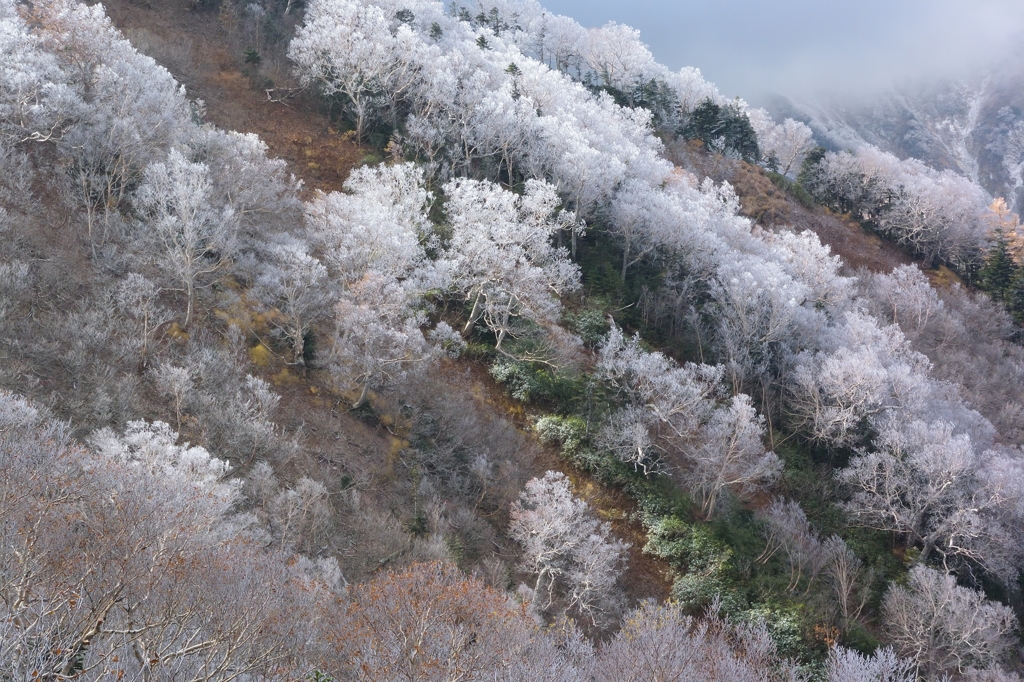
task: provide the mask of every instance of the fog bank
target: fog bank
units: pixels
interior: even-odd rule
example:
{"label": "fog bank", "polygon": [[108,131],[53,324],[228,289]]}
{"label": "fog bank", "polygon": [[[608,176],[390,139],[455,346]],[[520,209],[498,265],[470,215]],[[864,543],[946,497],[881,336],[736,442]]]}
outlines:
{"label": "fog bank", "polygon": [[671,68],[696,66],[727,95],[756,100],[770,92],[799,97],[821,91],[864,95],[895,82],[962,75],[1008,52],[1015,38],[1024,37],[1024,5],[1018,0],[865,0],[834,2],[803,0],[702,0],[680,3],[646,0],[542,0],[542,4],[555,13],[570,15],[585,26],[599,26],[611,20],[637,27],[657,59]]}

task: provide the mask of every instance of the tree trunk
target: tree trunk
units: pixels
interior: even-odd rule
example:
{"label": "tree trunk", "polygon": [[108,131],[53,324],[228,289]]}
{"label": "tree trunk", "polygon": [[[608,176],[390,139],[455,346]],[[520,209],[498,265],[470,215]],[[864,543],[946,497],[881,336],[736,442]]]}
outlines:
{"label": "tree trunk", "polygon": [[304,338],[305,334],[301,320],[295,319],[292,326],[293,360],[294,364],[304,364]]}
{"label": "tree trunk", "polygon": [[183,326],[185,330],[189,329],[193,319],[195,304],[195,285],[194,280],[190,278],[186,282],[187,305],[186,317]]}
{"label": "tree trunk", "polygon": [[367,396],[369,391],[369,386],[368,382],[364,382],[360,395],[356,402],[353,404],[351,409],[357,409],[363,405],[366,401]]}
{"label": "tree trunk", "polygon": [[511,316],[510,308],[513,300],[511,297],[502,315],[501,323],[502,327],[497,339],[495,350],[500,350],[503,341],[507,334],[509,324],[509,320]]}
{"label": "tree trunk", "polygon": [[466,324],[463,329],[461,334],[463,338],[467,338],[470,333],[475,322],[479,319],[481,313],[480,308],[480,301],[482,296],[482,292],[478,292],[474,302],[474,305]]}
{"label": "tree trunk", "polygon": [[143,318],[142,350],[141,367],[142,371],[146,369],[148,365],[149,343],[149,315],[145,314]]}

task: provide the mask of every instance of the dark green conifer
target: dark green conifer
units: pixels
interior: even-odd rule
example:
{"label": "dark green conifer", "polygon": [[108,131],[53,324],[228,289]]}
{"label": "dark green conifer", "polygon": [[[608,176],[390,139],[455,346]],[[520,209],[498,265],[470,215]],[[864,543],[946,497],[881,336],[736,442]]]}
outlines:
{"label": "dark green conifer", "polygon": [[985,263],[978,274],[978,283],[980,288],[988,293],[995,300],[1009,302],[1011,282],[1013,282],[1019,268],[1014,262],[1009,250],[1008,241],[1003,229],[995,230],[991,239],[991,245],[985,258]]}
{"label": "dark green conifer", "polygon": [[682,131],[683,136],[689,139],[700,139],[708,149],[724,154],[733,153],[749,163],[755,163],[760,160],[760,151],[756,134],[746,114],[736,104],[718,105],[708,97],[694,109]]}
{"label": "dark green conifer", "polygon": [[1006,291],[1005,303],[1015,321],[1019,325],[1024,326],[1024,268],[1018,267]]}

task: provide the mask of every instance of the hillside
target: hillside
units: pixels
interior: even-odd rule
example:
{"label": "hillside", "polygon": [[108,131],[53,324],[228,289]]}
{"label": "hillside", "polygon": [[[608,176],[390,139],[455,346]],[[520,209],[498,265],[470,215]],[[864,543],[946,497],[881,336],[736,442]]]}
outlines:
{"label": "hillside", "polygon": [[630,680],[1016,680],[1024,459],[1024,360],[1008,302],[966,289],[960,277],[994,292],[996,260],[987,249],[991,197],[969,181],[872,152],[844,155],[814,151],[808,127],[724,98],[692,68],[670,73],[624,25],[588,30],[529,1],[445,7],[429,0],[315,0],[305,3],[35,1],[0,0],[0,233],[10,246],[0,258],[0,677],[15,679]]}

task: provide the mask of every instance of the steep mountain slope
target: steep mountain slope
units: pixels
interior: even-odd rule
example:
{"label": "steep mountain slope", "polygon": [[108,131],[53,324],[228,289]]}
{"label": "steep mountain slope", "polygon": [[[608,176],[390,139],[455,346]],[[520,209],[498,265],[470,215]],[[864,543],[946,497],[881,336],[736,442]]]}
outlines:
{"label": "steep mountain slope", "polygon": [[[0,260],[0,586],[0,659],[16,676],[174,678],[451,679],[616,681],[640,676],[786,681],[810,672],[833,681],[966,673],[966,665],[994,670],[1010,658],[1015,619],[1002,591],[1020,575],[1021,408],[1013,399],[1024,377],[1005,314],[956,287],[938,292],[904,254],[815,204],[805,187],[735,157],[779,169],[806,153],[804,130],[723,101],[691,70],[668,73],[625,26],[589,31],[528,1],[446,7],[429,0],[311,0],[298,18],[289,3],[204,2],[153,7],[119,4],[116,18],[138,45],[169,62],[221,123],[268,135],[274,144],[212,126],[164,68],[133,51],[98,8],[68,0],[0,1],[0,229],[13,246]],[[700,109],[702,137],[684,141],[675,126]],[[290,50],[308,98],[298,95],[283,52],[300,17]],[[838,177],[856,191],[866,172],[849,163]],[[919,624],[936,620],[952,635],[940,642]],[[880,207],[898,194],[864,181]],[[881,211],[858,195],[846,201],[863,215]],[[962,604],[951,614],[927,610],[945,599]],[[965,212],[977,218],[977,196],[966,194]],[[757,145],[775,135],[772,155]]]}

